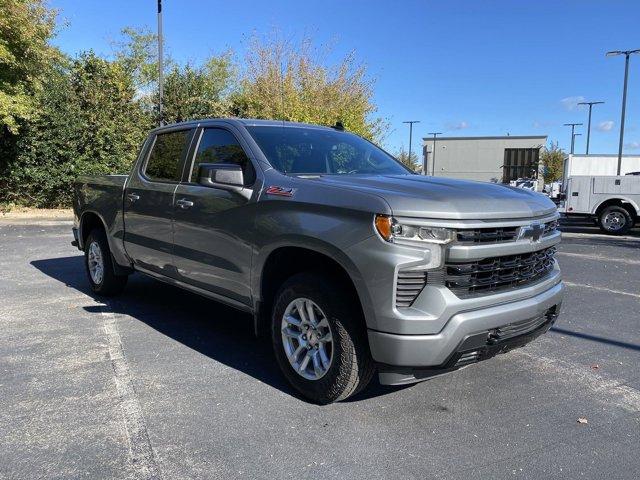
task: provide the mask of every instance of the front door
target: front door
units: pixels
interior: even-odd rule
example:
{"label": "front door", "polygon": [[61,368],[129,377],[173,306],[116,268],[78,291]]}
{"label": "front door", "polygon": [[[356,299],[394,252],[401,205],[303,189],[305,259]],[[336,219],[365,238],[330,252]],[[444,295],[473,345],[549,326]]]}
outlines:
{"label": "front door", "polygon": [[124,222],[125,226],[124,243],[127,252],[137,267],[170,276],[175,276],[175,267],[172,255],[173,241],[173,228],[172,223],[174,194],[181,178],[185,157],[193,131],[184,129],[157,133],[146,159],[132,172],[125,191],[124,202]]}
{"label": "front door", "polygon": [[[249,239],[253,229],[253,203],[251,195],[256,176],[255,168],[234,134],[229,130],[211,127],[202,129],[196,134],[197,139],[193,164],[185,176],[185,182],[179,185],[175,193],[174,234],[174,253],[179,279],[196,286],[245,304],[250,305],[250,275],[252,250]],[[201,185],[197,183],[200,163],[214,163],[237,164],[242,165],[246,190],[244,195],[236,192]]]}

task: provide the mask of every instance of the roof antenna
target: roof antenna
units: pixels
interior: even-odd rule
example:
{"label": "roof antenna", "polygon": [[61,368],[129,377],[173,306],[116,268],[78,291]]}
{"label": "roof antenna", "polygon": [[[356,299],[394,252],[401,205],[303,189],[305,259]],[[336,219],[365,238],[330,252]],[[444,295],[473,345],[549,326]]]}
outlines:
{"label": "roof antenna", "polygon": [[339,131],[344,131],[345,129],[343,124],[341,120],[337,120],[335,124],[330,128],[332,128]]}

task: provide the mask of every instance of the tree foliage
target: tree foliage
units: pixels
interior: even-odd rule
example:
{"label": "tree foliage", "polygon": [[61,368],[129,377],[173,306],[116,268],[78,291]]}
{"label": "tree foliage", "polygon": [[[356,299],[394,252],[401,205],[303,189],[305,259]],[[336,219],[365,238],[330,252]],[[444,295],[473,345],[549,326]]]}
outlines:
{"label": "tree foliage", "polygon": [[58,54],[57,50],[48,43],[54,34],[55,22],[55,11],[45,7],[42,0],[0,0],[0,135],[17,132],[21,120],[30,118],[36,108],[35,95],[41,88],[43,80],[50,65]]}
{"label": "tree foliage", "polygon": [[288,120],[326,125],[333,125],[339,120],[348,130],[372,140],[379,140],[386,126],[382,119],[375,117],[376,108],[373,102],[373,87],[371,81],[367,79],[365,66],[357,64],[354,54],[347,55],[337,65],[327,66],[323,63],[321,55],[307,38],[299,47],[276,38],[263,40],[255,36],[244,62],[245,68],[241,73],[239,91],[233,96],[234,110],[238,116],[245,117]]}
{"label": "tree foliage", "polygon": [[80,56],[67,66],[59,66],[48,79],[46,88],[36,97],[39,107],[39,112],[36,118],[26,124],[17,143],[15,157],[9,161],[2,187],[5,192],[5,201],[40,207],[53,207],[69,205],[71,198],[70,185],[77,176],[83,174],[98,174],[127,173],[147,130],[153,125],[136,102],[134,85],[118,63],[106,61],[89,52]]}
{"label": "tree foliage", "polygon": [[561,179],[563,175],[565,156],[566,156],[563,150],[559,148],[557,143],[551,142],[548,147],[543,148],[540,156],[540,160],[543,166],[543,174],[545,183],[549,183],[557,181]]}
{"label": "tree foliage", "polygon": [[234,74],[230,56],[226,54],[218,57],[212,57],[202,66],[193,66],[189,64],[182,67],[174,65],[166,77],[164,88],[162,121],[166,123],[171,123],[210,117],[222,117],[229,116],[231,111],[231,105],[229,97],[230,87]]}
{"label": "tree foliage", "polygon": [[406,166],[413,171],[417,171],[420,166],[418,156],[415,152],[412,151],[411,154],[402,147],[399,152],[394,156]]}

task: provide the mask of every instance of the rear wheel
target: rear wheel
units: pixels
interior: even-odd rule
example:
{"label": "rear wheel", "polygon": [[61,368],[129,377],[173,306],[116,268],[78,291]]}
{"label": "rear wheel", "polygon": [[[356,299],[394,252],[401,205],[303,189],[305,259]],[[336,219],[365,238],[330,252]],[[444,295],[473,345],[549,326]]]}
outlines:
{"label": "rear wheel", "polygon": [[114,271],[111,255],[105,232],[101,229],[95,229],[90,232],[85,245],[85,265],[92,290],[99,295],[108,296],[115,295],[122,292],[127,282],[128,276],[124,275],[116,275]]}
{"label": "rear wheel", "polygon": [[325,404],[344,399],[358,392],[368,384],[374,372],[374,366],[368,348],[362,316],[352,299],[344,293],[346,289],[325,275],[312,273],[302,273],[291,277],[281,288],[276,297],[272,315],[272,341],[275,355],[281,369],[288,380],[302,395],[316,403]]}
{"label": "rear wheel", "polygon": [[632,216],[626,209],[620,206],[614,205],[606,208],[602,211],[599,217],[599,226],[605,233],[616,235],[622,235],[627,233],[633,226],[634,222]]}

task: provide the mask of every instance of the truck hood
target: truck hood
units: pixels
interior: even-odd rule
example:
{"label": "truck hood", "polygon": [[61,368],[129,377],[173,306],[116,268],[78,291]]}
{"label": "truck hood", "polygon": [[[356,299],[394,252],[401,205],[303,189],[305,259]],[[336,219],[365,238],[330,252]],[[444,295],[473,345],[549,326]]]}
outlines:
{"label": "truck hood", "polygon": [[499,219],[539,217],[555,212],[556,206],[544,195],[526,190],[499,184],[415,175],[330,175],[317,178],[318,182],[347,189],[365,192],[382,197],[389,205],[395,216],[447,219]]}

